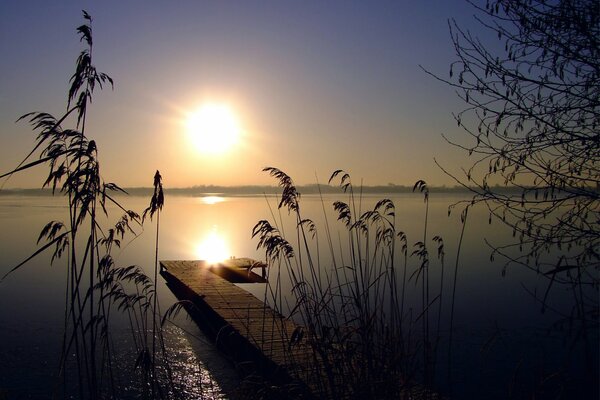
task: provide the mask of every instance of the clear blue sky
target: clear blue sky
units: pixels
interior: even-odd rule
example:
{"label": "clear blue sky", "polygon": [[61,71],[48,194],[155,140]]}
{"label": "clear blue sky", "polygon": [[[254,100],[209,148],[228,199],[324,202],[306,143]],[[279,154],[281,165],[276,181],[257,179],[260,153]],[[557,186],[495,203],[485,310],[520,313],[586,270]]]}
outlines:
{"label": "clear blue sky", "polygon": [[[114,78],[115,88],[96,93],[90,112],[88,136],[98,141],[103,177],[124,186],[151,186],[154,170],[160,169],[168,187],[209,184],[230,185],[275,183],[260,170],[265,166],[276,166],[286,171],[300,184],[326,180],[332,171],[341,167],[351,173],[355,182],[363,178],[365,184],[411,184],[421,178],[433,185],[450,184],[450,180],[434,165],[433,157],[456,169],[464,156],[445,143],[440,134],[461,135],[450,114],[463,106],[451,90],[420,71],[419,64],[446,77],[454,57],[446,21],[452,17],[476,29],[472,7],[462,0],[396,1],[120,1],[27,1],[7,0],[0,3],[0,171],[5,172],[17,164],[32,145],[35,135],[26,124],[13,122],[28,111],[45,111],[57,115],[64,111],[68,81],[82,46],[74,30],[82,23],[81,10],[86,9],[94,19],[94,65]],[[242,139],[228,153],[211,157],[194,151],[184,131],[185,115],[206,101],[229,105],[237,117]],[[42,184],[44,171],[13,177],[4,187],[38,187]]]}

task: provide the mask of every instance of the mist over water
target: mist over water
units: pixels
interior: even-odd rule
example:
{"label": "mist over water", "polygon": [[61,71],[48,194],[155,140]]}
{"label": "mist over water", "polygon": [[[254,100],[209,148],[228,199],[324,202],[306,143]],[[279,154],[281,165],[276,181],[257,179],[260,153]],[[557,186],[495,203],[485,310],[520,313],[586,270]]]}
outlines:
{"label": "mist over water", "polygon": [[[563,316],[571,314],[572,301],[569,289],[555,284],[548,299],[550,309],[541,314],[541,305],[531,293],[543,294],[549,281],[524,268],[512,265],[502,277],[503,260],[490,261],[490,249],[484,239],[498,245],[510,243],[513,239],[510,230],[498,222],[488,223],[488,215],[483,208],[474,208],[470,213],[459,264],[455,311],[453,355],[451,360],[453,393],[459,398],[476,397],[505,398],[512,383],[516,392],[525,391],[547,372],[568,368],[576,375],[584,368],[583,351],[591,352],[597,375],[598,361],[597,328],[595,339],[587,350],[580,345],[569,348],[568,329],[552,328]],[[57,379],[63,323],[66,273],[64,259],[49,265],[49,254],[43,254],[7,277],[0,285],[0,391],[7,391],[10,398],[51,398],[51,388],[61,384]],[[167,196],[161,218],[159,260],[203,259],[202,242],[208,236],[222,240],[232,256],[264,259],[264,251],[256,249],[257,240],[251,238],[252,227],[261,219],[267,219],[277,223],[293,245],[295,221],[289,218],[286,210],[277,210],[277,198],[261,196],[225,197],[213,194],[209,197]],[[200,393],[209,393],[214,397],[226,396],[236,384],[236,375],[232,366],[220,356],[195,325],[182,315],[176,319],[178,326],[168,325],[167,334],[168,350],[175,360],[176,370],[187,398],[197,398]],[[65,220],[68,212],[63,199],[43,196],[0,196],[0,274],[4,274],[35,251],[39,232],[49,220]],[[439,234],[444,240],[445,267],[442,332],[447,333],[449,298],[456,254],[461,228],[458,209],[448,218],[447,206],[465,196],[458,193],[435,193],[430,196],[428,235],[431,258],[430,274],[432,288],[438,288],[440,267],[432,237]],[[362,212],[371,208],[384,196],[395,202],[397,229],[407,233],[410,254],[413,244],[423,238],[425,205],[420,194],[364,194],[360,204]],[[315,221],[318,232],[324,236],[326,223],[331,230],[336,252],[344,247],[342,226],[333,211],[332,201],[345,200],[343,195],[326,194],[322,199],[317,195],[306,195],[301,198],[302,215]],[[117,265],[137,264],[152,276],[154,253],[155,227],[148,223],[135,240],[125,240],[120,251],[114,253]],[[117,318],[114,339],[126,348],[128,339],[126,318]],[[121,197],[124,206],[140,213],[150,201],[145,197]],[[175,298],[159,277],[159,298],[163,311],[174,302]],[[408,284],[408,308],[419,309],[418,287],[411,280]],[[319,261],[324,268],[331,264],[331,256],[325,245],[319,248]],[[259,297],[263,291],[264,285],[242,285]],[[133,370],[133,361],[125,353],[122,365],[123,371]],[[439,380],[442,391],[448,387],[446,372],[440,372]],[[440,371],[448,364],[445,350],[440,352]],[[409,275],[417,268],[418,260],[413,256],[409,261]],[[121,213],[116,209],[109,209],[112,220],[105,222],[113,224]],[[445,349],[447,344],[442,337],[440,347]]]}

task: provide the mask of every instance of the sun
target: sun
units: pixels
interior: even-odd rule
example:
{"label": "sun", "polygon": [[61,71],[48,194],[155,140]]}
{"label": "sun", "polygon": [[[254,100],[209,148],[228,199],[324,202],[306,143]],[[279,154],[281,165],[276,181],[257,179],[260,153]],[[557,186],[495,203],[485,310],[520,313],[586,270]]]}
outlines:
{"label": "sun", "polygon": [[220,104],[210,103],[202,106],[198,109],[188,115],[186,123],[187,130],[190,140],[199,152],[206,154],[218,154],[226,152],[236,144],[239,138],[240,132],[238,121],[235,115],[228,106]]}

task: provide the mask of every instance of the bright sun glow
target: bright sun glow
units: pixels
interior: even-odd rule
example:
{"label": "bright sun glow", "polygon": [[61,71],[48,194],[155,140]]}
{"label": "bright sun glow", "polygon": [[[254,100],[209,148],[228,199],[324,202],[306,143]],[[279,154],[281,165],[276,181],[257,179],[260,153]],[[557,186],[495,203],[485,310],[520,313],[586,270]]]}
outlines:
{"label": "bright sun glow", "polygon": [[238,141],[240,130],[237,119],[229,107],[223,105],[210,103],[204,105],[194,112],[190,113],[187,118],[187,129],[190,139],[196,148],[201,152],[207,154],[219,154],[228,150]]}
{"label": "bright sun glow", "polygon": [[205,196],[201,198],[202,203],[209,205],[212,205],[220,203],[225,201],[226,200],[222,197],[218,196],[214,196],[210,195],[212,196]]}
{"label": "bright sun glow", "polygon": [[220,235],[214,230],[207,235],[201,243],[197,246],[196,253],[199,259],[204,260],[211,264],[220,262],[230,257],[230,252],[223,236]]}

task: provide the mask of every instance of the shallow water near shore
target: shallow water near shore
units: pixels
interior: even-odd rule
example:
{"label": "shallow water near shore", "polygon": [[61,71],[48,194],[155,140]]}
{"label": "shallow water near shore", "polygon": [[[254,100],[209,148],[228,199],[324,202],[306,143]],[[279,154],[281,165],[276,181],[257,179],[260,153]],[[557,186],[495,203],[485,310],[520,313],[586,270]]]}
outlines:
{"label": "shallow water near shore", "polygon": [[[475,209],[470,214],[462,250],[457,283],[452,359],[448,360],[446,351],[439,352],[438,387],[443,393],[451,390],[454,398],[523,398],[556,372],[569,371],[568,388],[580,387],[586,373],[596,374],[596,386],[582,388],[581,394],[597,395],[598,353],[597,328],[587,344],[581,341],[573,344],[568,326],[556,325],[565,315],[571,315],[571,289],[555,285],[548,300],[553,309],[542,314],[540,304],[531,293],[543,293],[547,286],[547,280],[520,266],[511,266],[502,277],[503,260],[490,261],[490,249],[484,238],[498,245],[512,241],[511,232],[499,223],[488,224],[488,217],[483,209]],[[0,285],[0,393],[5,390],[10,398],[50,399],[54,387],[62,383],[57,378],[63,323],[66,273],[62,259],[49,266],[49,255],[43,254],[6,278]],[[203,258],[204,242],[210,239],[233,256],[264,259],[264,251],[256,249],[257,240],[251,238],[252,227],[261,219],[279,220],[275,199],[262,196],[167,196],[161,219],[159,258],[167,260]],[[181,314],[173,324],[168,324],[166,334],[168,351],[175,363],[175,377],[185,398],[227,398],[240,381],[233,366],[219,354],[196,326]],[[0,196],[0,271],[2,275],[35,251],[39,231],[49,220],[61,220],[67,215],[64,199],[44,196]],[[447,205],[461,199],[462,194],[431,194],[428,235],[440,235],[444,238],[446,257],[445,293],[449,293],[460,230],[459,211],[447,217]],[[422,239],[425,208],[422,196],[414,194],[373,195],[365,194],[360,207],[365,211],[383,197],[388,197],[395,202],[398,229],[407,232],[409,246]],[[154,257],[154,227],[148,223],[134,240],[124,242],[121,250],[114,254],[118,265],[137,264],[152,276]],[[343,195],[327,195],[323,199],[315,195],[302,196],[303,216],[312,218],[320,229],[325,225],[323,205],[327,211],[327,220],[335,233],[338,226],[330,204]],[[141,213],[150,201],[144,197],[119,197],[126,207]],[[174,302],[175,298],[159,276],[159,297],[163,311]],[[114,340],[124,349],[128,344],[127,325],[115,325]],[[129,355],[123,352],[122,372],[124,376],[134,367]],[[262,296],[264,285],[241,285],[258,297]],[[439,271],[432,259],[432,286],[439,286]],[[442,335],[448,332],[448,319],[446,313],[441,328]],[[115,222],[121,212],[110,208],[111,222]],[[293,226],[284,221],[283,231],[292,234]],[[586,356],[591,358],[592,371],[587,371]],[[443,335],[439,348],[448,347]],[[282,210],[281,219],[285,221],[287,212]],[[320,261],[327,266],[327,255]]]}

